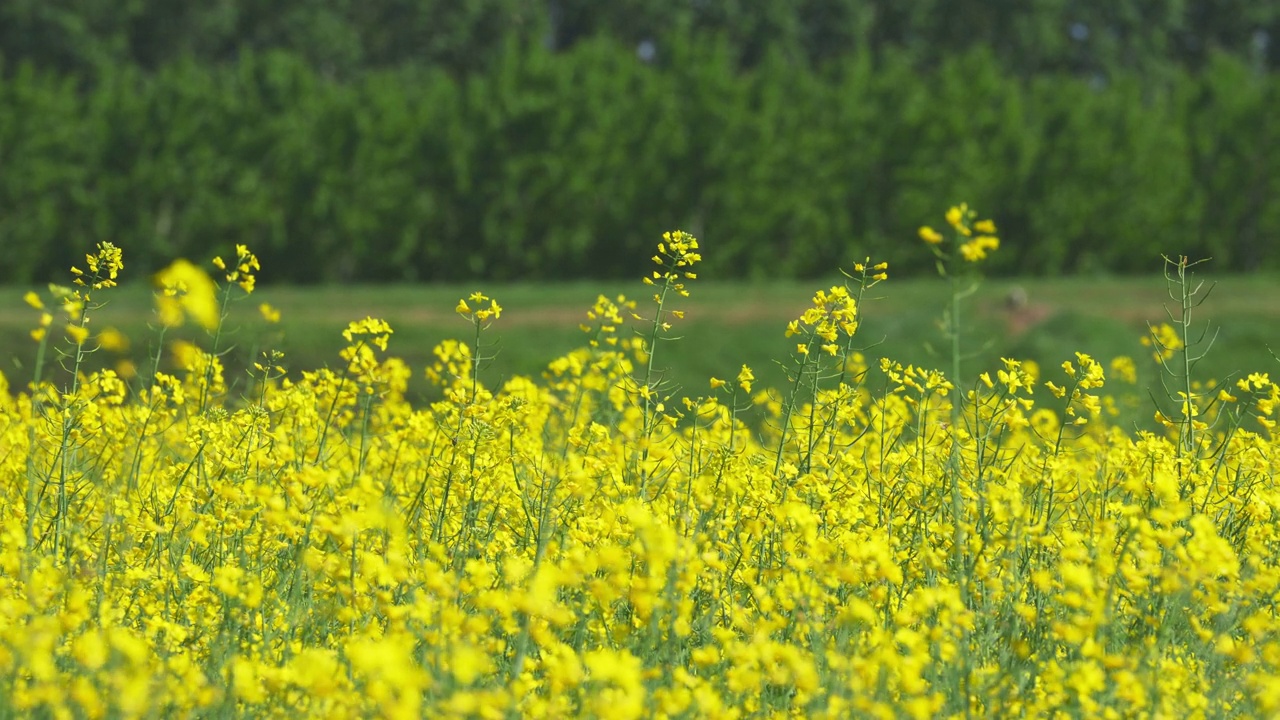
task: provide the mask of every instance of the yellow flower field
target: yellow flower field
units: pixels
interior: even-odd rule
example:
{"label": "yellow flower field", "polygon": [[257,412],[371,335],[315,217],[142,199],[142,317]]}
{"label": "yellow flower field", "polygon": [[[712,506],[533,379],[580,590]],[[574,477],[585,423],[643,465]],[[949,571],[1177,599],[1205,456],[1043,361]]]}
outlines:
{"label": "yellow flower field", "polygon": [[[77,285],[27,297],[39,317],[33,336],[53,371],[28,388],[0,395],[0,717],[726,717],[1265,717],[1280,714],[1280,558],[1277,554],[1280,451],[1271,430],[1280,388],[1258,367],[1218,385],[1194,379],[1193,262],[1170,261],[1171,318],[1134,351],[1156,356],[1178,413],[1157,413],[1157,433],[1110,424],[1111,386],[1132,379],[1133,360],[1074,355],[1052,370],[1009,359],[997,368],[964,368],[962,309],[973,267],[999,246],[994,225],[961,205],[946,213],[949,235],[924,227],[920,234],[954,288],[943,370],[864,360],[857,329],[866,290],[887,278],[887,265],[863,261],[777,335],[791,383],[777,390],[757,387],[750,367],[729,368],[697,389],[663,382],[662,347],[679,336],[680,299],[696,289],[697,240],[679,231],[663,237],[643,301],[601,297],[583,314],[583,348],[551,362],[543,376],[487,387],[479,381],[503,307],[480,292],[457,302],[466,337],[439,345],[432,366],[412,368],[393,356],[394,329],[379,319],[353,319],[334,367],[287,375],[278,352],[260,357],[251,385],[229,392],[221,361],[229,302],[253,291],[258,261],[247,248],[214,263],[216,284],[189,262],[159,274],[155,365],[132,378],[78,369],[100,340],[90,319],[126,266],[119,249],[104,243],[73,276]],[[424,372],[443,389],[443,400],[418,408],[404,400],[406,377]],[[207,343],[167,343],[165,329],[187,322],[210,329]]]}

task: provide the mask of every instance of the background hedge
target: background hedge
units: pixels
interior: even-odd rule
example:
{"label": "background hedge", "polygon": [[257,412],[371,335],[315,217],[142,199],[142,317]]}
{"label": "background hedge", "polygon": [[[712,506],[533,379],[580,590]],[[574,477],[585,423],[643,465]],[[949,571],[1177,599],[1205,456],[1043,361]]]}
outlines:
{"label": "background hedge", "polygon": [[1236,16],[1189,23],[1208,3],[1012,3],[1003,14],[986,11],[1003,3],[973,2],[979,20],[948,7],[989,42],[967,36],[920,4],[860,2],[742,3],[634,2],[418,2],[314,0],[188,4],[137,0],[118,13],[107,0],[15,1],[0,6],[0,283],[53,279],[99,239],[126,246],[131,268],[150,270],[178,256],[205,257],[245,242],[262,256],[267,278],[292,282],[573,278],[635,275],[663,230],[681,227],[704,239],[707,276],[809,277],[872,254],[906,271],[931,264],[914,237],[919,224],[939,221],[944,204],[964,199],[997,217],[1008,250],[994,257],[996,273],[1151,272],[1162,253],[1214,257],[1219,270],[1280,266],[1280,93],[1265,29],[1276,19],[1242,3]]}

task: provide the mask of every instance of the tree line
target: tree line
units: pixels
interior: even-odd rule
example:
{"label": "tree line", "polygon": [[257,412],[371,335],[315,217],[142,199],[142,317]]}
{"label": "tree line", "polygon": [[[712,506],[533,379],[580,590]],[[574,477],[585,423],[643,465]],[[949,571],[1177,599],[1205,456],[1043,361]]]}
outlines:
{"label": "tree line", "polygon": [[495,63],[504,44],[514,36],[560,52],[590,38],[607,37],[634,48],[649,42],[655,61],[691,38],[719,38],[741,65],[750,66],[774,50],[807,67],[819,67],[854,53],[908,52],[920,65],[935,66],[947,57],[981,47],[990,49],[1006,68],[1023,76],[1062,72],[1108,75],[1118,71],[1157,72],[1204,67],[1215,52],[1226,52],[1274,69],[1280,57],[1280,5],[1250,0],[1035,0],[794,0],[493,0],[221,0],[215,3],[179,3],[163,0],[8,0],[0,6],[0,56],[10,68],[26,60],[53,71],[88,76],[104,67],[123,63],[154,69],[184,58],[203,64],[234,62],[241,52],[288,51],[329,76],[350,76],[366,70],[408,66],[444,68],[455,73],[485,72]]}
{"label": "tree line", "polygon": [[[709,276],[814,277],[870,254],[908,271],[931,262],[913,235],[948,203],[966,200],[998,219],[1006,245],[991,267],[1000,273],[1149,272],[1164,254],[1212,255],[1221,269],[1275,268],[1280,227],[1280,90],[1263,37],[1274,16],[1243,2],[1237,14],[1197,21],[1194,13],[1218,2],[1004,3],[885,3],[839,0],[781,3],[478,0],[472,3],[314,0],[197,3],[11,0],[0,12],[0,244],[7,248],[0,281],[25,282],[58,277],[67,263],[103,238],[128,248],[135,268],[251,243],[274,278],[289,281],[527,279],[628,276],[643,266],[659,233],[679,226],[704,239]],[[1115,40],[1114,52],[1077,47],[1101,37]]]}

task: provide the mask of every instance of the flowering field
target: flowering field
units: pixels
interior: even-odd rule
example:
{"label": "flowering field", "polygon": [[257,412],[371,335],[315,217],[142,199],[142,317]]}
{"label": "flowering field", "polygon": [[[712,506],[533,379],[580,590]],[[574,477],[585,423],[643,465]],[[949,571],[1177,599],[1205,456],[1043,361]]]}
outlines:
{"label": "flowering field", "polygon": [[[582,315],[583,348],[552,361],[543,376],[486,388],[477,372],[496,350],[487,337],[503,315],[499,302],[478,292],[456,303],[469,335],[439,344],[425,375],[443,391],[439,403],[414,408],[403,397],[412,369],[387,350],[395,329],[373,317],[350,323],[338,366],[286,377],[283,356],[269,350],[256,360],[252,387],[237,395],[226,388],[223,325],[231,301],[253,291],[257,259],[242,246],[233,261],[214,260],[217,282],[198,266],[180,261],[159,276],[154,367],[127,382],[112,371],[80,372],[88,353],[112,341],[90,323],[125,267],[120,250],[106,243],[72,274],[76,285],[27,296],[40,318],[32,335],[52,371],[18,394],[0,391],[0,716],[99,717],[607,717],[1270,716],[1280,712],[1280,560],[1277,555],[1274,413],[1280,390],[1259,367],[1217,383],[1194,372],[1208,340],[1192,320],[1203,294],[1186,259],[1169,261],[1170,319],[1145,338],[1174,412],[1155,411],[1155,433],[1115,426],[1113,385],[1132,381],[1135,360],[1073,355],[1051,370],[1009,358],[994,368],[967,368],[963,315],[979,263],[999,247],[994,225],[961,206],[947,212],[945,232],[920,229],[952,288],[942,369],[863,360],[857,334],[866,289],[887,280],[887,265],[869,260],[851,267],[848,283],[816,292],[810,308],[778,332],[788,382],[776,390],[759,387],[749,366],[683,389],[664,379],[663,348],[680,339],[681,300],[696,289],[697,240],[679,231],[663,237],[644,301],[601,297]],[[166,332],[186,322],[209,330],[207,343],[166,343]]]}

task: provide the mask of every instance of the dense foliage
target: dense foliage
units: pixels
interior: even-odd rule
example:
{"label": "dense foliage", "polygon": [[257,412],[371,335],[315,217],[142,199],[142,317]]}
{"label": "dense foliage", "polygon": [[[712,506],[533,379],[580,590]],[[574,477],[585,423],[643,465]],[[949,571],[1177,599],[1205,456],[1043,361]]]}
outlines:
{"label": "dense foliage", "polygon": [[[39,380],[15,397],[0,391],[0,717],[169,717],[985,717],[1274,716],[1280,709],[1280,637],[1275,418],[1280,388],[1262,371],[1217,387],[1195,381],[1197,287],[1185,258],[1170,262],[1171,323],[1152,330],[1147,349],[1161,367],[1174,409],[1157,412],[1160,432],[1128,432],[1109,420],[1133,390],[1133,358],[1101,362],[1080,352],[1049,372],[1011,358],[984,372],[961,373],[964,284],[956,283],[946,326],[953,350],[951,371],[863,361],[856,339],[869,288],[888,278],[884,264],[861,263],[778,334],[790,380],[785,388],[761,389],[747,366],[681,392],[662,380],[661,350],[679,331],[681,298],[696,290],[701,247],[686,233],[668,233],[657,249],[652,301],[599,298],[584,317],[584,347],[552,361],[541,379],[517,378],[489,388],[479,378],[502,306],[479,292],[457,302],[471,337],[441,343],[425,373],[445,391],[441,401],[414,408],[402,395],[410,368],[389,353],[394,329],[373,317],[349,323],[339,365],[283,381],[280,355],[266,352],[247,393],[233,399],[223,378],[219,324],[229,298],[253,290],[259,262],[246,247],[218,267],[221,290],[198,266],[180,262],[163,273],[157,318],[166,329],[188,319],[212,330],[206,343],[156,343],[181,370],[124,380],[112,372],[78,373],[83,357],[106,339],[89,322],[123,268],[120,249],[104,244],[75,274],[82,286],[27,298],[42,315],[35,339],[65,356],[68,374]],[[945,275],[957,281],[1001,247],[994,224],[961,206],[948,211],[945,232],[918,230]]]}
{"label": "dense foliage", "polygon": [[710,261],[721,276],[812,276],[830,272],[848,244],[886,252],[939,195],[999,203],[1010,249],[993,270],[1026,273],[1148,269],[1162,246],[1213,256],[1224,270],[1276,266],[1280,192],[1280,88],[1273,70],[1280,41],[1280,11],[1267,4],[1214,0],[899,3],[880,0],[708,3],[679,0],[490,0],[462,3],[433,0],[232,0],[204,3],[13,0],[0,4],[0,242],[7,251],[0,282],[50,280],[65,262],[106,239],[128,244],[138,268],[156,268],[179,256],[250,242],[261,249],[273,278],[289,281],[617,277],[645,256],[646,239],[674,220],[717,248]]}
{"label": "dense foliage", "polygon": [[179,63],[151,73],[120,67],[87,85],[25,67],[0,83],[0,241],[7,248],[0,281],[48,280],[67,259],[108,237],[131,246],[137,267],[155,269],[173,258],[249,242],[260,248],[274,280],[620,277],[647,256],[647,240],[671,217],[717,249],[708,261],[719,276],[810,276],[831,271],[850,245],[924,265],[928,256],[896,247],[937,195],[972,197],[1001,207],[1009,252],[995,263],[995,272],[1132,271],[1149,268],[1163,246],[1213,257],[1222,270],[1277,266],[1280,198],[1280,81],[1226,55],[1153,91],[1138,75],[1118,75],[1102,86],[1082,77],[1019,79],[984,50],[947,60],[925,72],[903,59],[848,58],[822,74],[800,72],[778,53],[741,72],[722,45],[681,47],[669,68],[656,69],[610,40],[597,40],[557,55],[536,47],[507,46],[491,72],[458,78],[439,70],[389,70],[333,81],[290,54],[247,54],[226,67]]}
{"label": "dense foliage", "polygon": [[456,73],[484,72],[508,37],[532,40],[558,51],[595,36],[611,37],[632,48],[650,42],[659,57],[690,36],[723,38],[737,62],[748,67],[774,49],[807,66],[818,66],[855,52],[905,51],[925,66],[978,47],[990,48],[1006,67],[1026,77],[1048,72],[1103,73],[1131,70],[1153,73],[1203,67],[1213,52],[1225,52],[1275,68],[1280,64],[1280,6],[1245,0],[920,0],[907,3],[889,0],[612,0],[327,0],[221,0],[215,3],[176,3],[165,0],[10,0],[0,5],[0,57],[12,64],[29,60],[46,69],[86,76],[106,65],[123,63],[153,69],[186,58],[207,65],[232,61],[243,51],[287,50],[328,75],[348,77],[373,68],[438,66]]}

